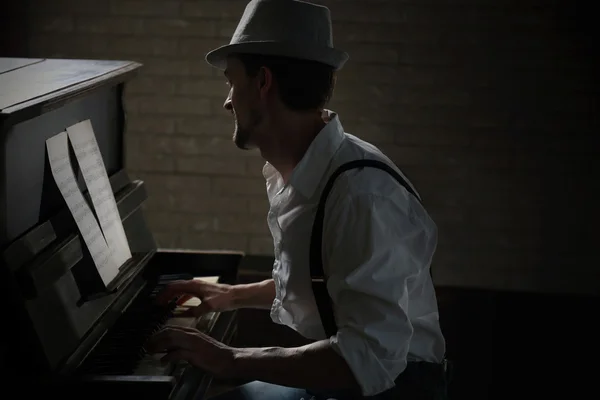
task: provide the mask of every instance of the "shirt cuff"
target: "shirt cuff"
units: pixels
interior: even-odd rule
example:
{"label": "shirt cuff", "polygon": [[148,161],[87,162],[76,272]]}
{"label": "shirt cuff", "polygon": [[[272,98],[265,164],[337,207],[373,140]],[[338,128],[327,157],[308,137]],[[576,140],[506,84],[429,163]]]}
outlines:
{"label": "shirt cuff", "polygon": [[340,329],[336,335],[330,338],[330,342],[334,350],[346,361],[361,389],[363,396],[372,396],[389,389],[395,386],[395,379],[389,375],[388,370],[383,366],[381,362],[369,346],[367,341],[351,331],[347,329]]}

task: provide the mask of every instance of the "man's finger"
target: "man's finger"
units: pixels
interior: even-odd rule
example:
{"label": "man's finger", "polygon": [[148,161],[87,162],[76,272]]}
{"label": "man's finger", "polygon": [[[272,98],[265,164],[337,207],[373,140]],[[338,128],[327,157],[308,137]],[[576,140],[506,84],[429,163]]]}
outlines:
{"label": "man's finger", "polygon": [[195,318],[194,312],[192,307],[177,307],[173,312],[173,317],[182,318]]}
{"label": "man's finger", "polygon": [[177,305],[181,305],[195,297],[190,295],[184,294],[177,300]]}
{"label": "man's finger", "polygon": [[198,343],[198,338],[201,338],[208,342],[213,343],[219,343],[218,341],[209,335],[196,329],[196,328],[177,325],[169,325],[164,328],[168,328],[172,330],[179,330],[187,333],[193,336],[188,338],[191,340],[194,345],[194,350],[199,346],[195,345]]}
{"label": "man's finger", "polygon": [[199,297],[200,293],[198,291],[199,285],[193,281],[189,280],[173,281],[166,286],[156,297],[156,302],[160,304],[166,304],[174,298],[181,295],[187,295],[193,297]]}
{"label": "man's finger", "polygon": [[200,333],[196,328],[183,326],[179,325],[169,325],[165,326],[165,329],[179,330],[185,332],[195,334]]}
{"label": "man's finger", "polygon": [[198,305],[199,306],[191,307],[179,306],[175,309],[174,316],[181,317],[200,317],[206,314],[211,311],[211,308],[207,302],[203,302]]}
{"label": "man's finger", "polygon": [[166,327],[154,335],[145,343],[144,348],[150,353],[164,352],[181,349],[192,350],[194,346],[193,337],[193,333],[172,327]]}
{"label": "man's finger", "polygon": [[172,362],[185,361],[193,365],[195,364],[194,361],[195,353],[188,350],[179,349],[174,351],[169,352],[160,359],[161,363],[166,364]]}
{"label": "man's finger", "polygon": [[211,311],[211,308],[208,302],[201,302],[199,305],[190,309],[192,313],[195,317],[199,317],[204,315]]}

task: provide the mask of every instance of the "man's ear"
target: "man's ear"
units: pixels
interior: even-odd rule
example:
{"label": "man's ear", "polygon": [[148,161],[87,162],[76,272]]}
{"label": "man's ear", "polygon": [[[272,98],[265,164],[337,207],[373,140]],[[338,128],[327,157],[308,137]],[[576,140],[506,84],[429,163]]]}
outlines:
{"label": "man's ear", "polygon": [[273,84],[273,75],[270,69],[265,67],[261,67],[258,72],[257,77],[258,86],[261,96],[265,97],[272,88]]}

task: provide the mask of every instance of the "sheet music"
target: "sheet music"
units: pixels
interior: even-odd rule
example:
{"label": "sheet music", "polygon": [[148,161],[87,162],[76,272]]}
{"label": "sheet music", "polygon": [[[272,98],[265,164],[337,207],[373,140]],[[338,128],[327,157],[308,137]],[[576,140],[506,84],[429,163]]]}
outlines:
{"label": "sheet music", "polygon": [[88,189],[106,241],[113,254],[113,258],[118,268],[122,265],[131,258],[131,253],[112,189],[90,120],[85,120],[66,129]]}
{"label": "sheet music", "polygon": [[77,183],[71,163],[69,154],[68,135],[64,131],[46,140],[47,151],[53,176],[56,183],[67,205],[73,216],[103,281],[107,285],[117,274],[118,268],[113,259],[111,250],[108,246],[103,236],[97,221],[90,207],[87,203]]}

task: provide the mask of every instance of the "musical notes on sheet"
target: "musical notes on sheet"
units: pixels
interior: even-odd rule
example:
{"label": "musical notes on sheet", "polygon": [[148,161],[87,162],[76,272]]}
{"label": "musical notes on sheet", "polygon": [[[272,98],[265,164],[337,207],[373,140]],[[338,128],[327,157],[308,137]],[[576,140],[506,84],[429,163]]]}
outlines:
{"label": "musical notes on sheet", "polygon": [[115,263],[120,266],[132,257],[128,242],[103,160],[90,120],[85,120],[66,129],[80,167],[108,246],[112,251]]}
{"label": "musical notes on sheet", "polygon": [[69,153],[68,132],[64,131],[46,140],[46,144],[52,175],[69,209],[72,214],[103,281],[106,285],[118,274],[118,267],[113,256],[113,252],[106,242],[99,225],[91,209],[78,186],[71,162]]}

